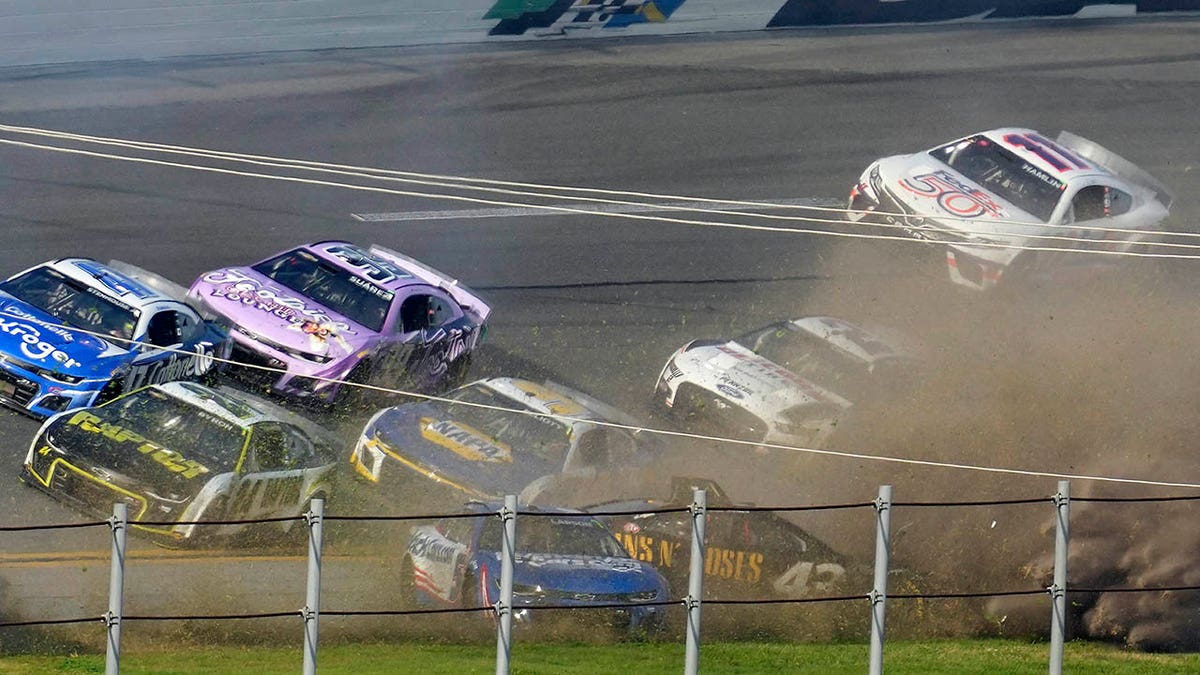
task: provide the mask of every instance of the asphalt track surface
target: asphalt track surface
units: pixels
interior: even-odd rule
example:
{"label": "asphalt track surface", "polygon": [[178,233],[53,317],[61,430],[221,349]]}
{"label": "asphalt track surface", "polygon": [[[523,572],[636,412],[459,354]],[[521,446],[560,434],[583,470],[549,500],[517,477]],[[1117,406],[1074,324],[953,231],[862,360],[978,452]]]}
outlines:
{"label": "asphalt track surface", "polygon": [[[866,163],[882,155],[913,151],[972,131],[1009,125],[1077,131],[1133,159],[1175,191],[1172,226],[1195,230],[1200,128],[1200,21],[1177,19],[768,32],[728,36],[455,48],[369,49],[0,69],[0,123],[354,166],[672,195],[671,203],[698,197],[745,200],[841,200]],[[953,292],[920,245],[843,241],[824,236],[743,231],[590,215],[508,213],[501,207],[195,171],[0,145],[0,268],[6,275],[50,258],[75,255],[123,259],[187,283],[205,269],[252,262],[301,241],[337,238],[388,245],[458,276],[495,304],[488,342],[472,373],[551,377],[642,415],[664,358],[688,339],[734,334],[779,318],[814,313],[902,322],[905,314],[882,289],[902,288],[950,311],[977,300]],[[859,461],[785,459],[727,445],[678,447],[668,471],[710,474],[734,484],[737,497],[766,504],[850,502],[873,499],[878,482],[891,481],[913,498],[977,480],[1009,496],[1049,494],[1053,479],[1002,479],[959,472],[905,468],[882,474]],[[0,565],[8,588],[7,617],[50,618],[103,612],[104,556],[78,559],[77,552],[106,550],[105,529],[0,535]],[[5,411],[0,418],[0,522],[17,525],[78,521],[82,517],[14,479],[37,423]],[[274,611],[248,599],[278,585],[276,568],[230,572],[211,563],[181,563],[175,556],[138,541],[132,545],[187,597],[200,597],[215,577],[243,611]],[[842,525],[811,523],[839,549],[869,552],[870,537],[841,538]],[[1171,282],[1194,289],[1195,263],[1132,262],[1172,269]],[[347,573],[343,598],[371,596],[373,585]],[[295,569],[293,608],[302,597],[302,562]],[[143,598],[141,606],[168,610],[171,604]],[[339,429],[349,439],[356,420]],[[0,138],[40,142],[2,132]]]}

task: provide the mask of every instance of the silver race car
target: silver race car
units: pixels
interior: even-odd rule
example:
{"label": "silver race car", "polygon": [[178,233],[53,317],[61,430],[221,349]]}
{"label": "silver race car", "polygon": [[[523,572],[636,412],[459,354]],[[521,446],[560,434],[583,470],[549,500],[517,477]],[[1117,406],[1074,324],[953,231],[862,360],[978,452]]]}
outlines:
{"label": "silver race car", "polygon": [[[1003,128],[973,134],[926,151],[882,158],[869,165],[850,192],[847,217],[850,221],[896,225],[915,238],[947,243],[946,257],[952,281],[979,290],[995,287],[1003,277],[1058,278],[1068,269],[1086,268],[1115,259],[1110,255],[1081,255],[1078,250],[1127,251],[1148,238],[1167,216],[1172,199],[1167,190],[1145,171],[1093,142],[1064,131],[1054,141],[1031,129]],[[1057,251],[1022,250],[1033,247]]]}
{"label": "silver race car", "polygon": [[731,340],[694,340],[671,355],[657,381],[654,402],[678,422],[695,431],[734,436],[747,440],[811,447],[821,447],[845,420],[852,405],[871,397],[883,397],[909,380],[909,372],[918,365],[917,349],[898,335],[882,329],[871,331],[831,317],[805,317],[768,325]]}

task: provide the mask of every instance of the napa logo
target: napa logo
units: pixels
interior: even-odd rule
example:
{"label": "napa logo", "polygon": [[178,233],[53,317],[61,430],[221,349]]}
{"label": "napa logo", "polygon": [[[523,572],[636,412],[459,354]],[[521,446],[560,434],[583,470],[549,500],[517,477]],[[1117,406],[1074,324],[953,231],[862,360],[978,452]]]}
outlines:
{"label": "napa logo", "polygon": [[600,28],[608,29],[623,28],[642,23],[659,23],[667,21],[673,12],[683,5],[686,0],[497,0],[483,18],[487,20],[500,19],[498,23],[489,31],[489,35],[522,35],[529,29],[548,29],[540,35],[566,35],[569,30]]}
{"label": "napa logo", "polygon": [[448,420],[437,420],[423,416],[419,421],[419,426],[422,437],[428,441],[446,448],[470,461],[485,462],[512,462],[512,454],[511,447],[468,425]]}

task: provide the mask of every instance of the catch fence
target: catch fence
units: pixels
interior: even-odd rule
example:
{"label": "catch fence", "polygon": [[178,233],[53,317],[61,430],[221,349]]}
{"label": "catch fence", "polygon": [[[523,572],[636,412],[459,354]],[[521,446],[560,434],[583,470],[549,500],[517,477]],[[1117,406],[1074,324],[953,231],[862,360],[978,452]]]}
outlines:
{"label": "catch fence", "polygon": [[[694,490],[691,504],[684,507],[581,511],[577,517],[611,517],[650,514],[688,513],[691,521],[690,556],[686,594],[678,597],[640,602],[610,602],[586,605],[545,603],[519,606],[520,610],[541,611],[592,609],[632,610],[636,608],[682,606],[686,616],[684,672],[690,674],[698,673],[700,663],[702,606],[777,605],[864,602],[870,611],[870,646],[868,670],[873,675],[882,674],[888,600],[929,600],[989,598],[1046,595],[1050,601],[1050,642],[1048,665],[1050,675],[1061,675],[1067,631],[1068,555],[1071,503],[1154,503],[1200,501],[1200,496],[1110,498],[1106,497],[1071,498],[1069,481],[1059,481],[1056,494],[1039,498],[945,502],[893,501],[891,486],[880,486],[876,500],[856,503],[767,507],[753,506],[707,506],[705,489]],[[497,631],[496,674],[507,675],[510,668],[514,610],[513,587],[517,519],[573,515],[555,511],[519,510],[515,496],[508,496],[498,511],[416,515],[326,515],[324,499],[312,499],[309,511],[297,517],[193,521],[188,523],[139,521],[135,524],[152,526],[193,525],[204,527],[300,521],[308,528],[305,606],[294,611],[223,614],[125,614],[123,610],[127,535],[130,524],[127,503],[114,503],[112,516],[105,520],[49,525],[0,525],[0,534],[82,528],[109,528],[111,543],[108,610],[100,616],[0,621],[0,628],[42,627],[101,622],[106,629],[106,674],[117,675],[120,669],[122,623],[134,622],[248,620],[299,617],[304,625],[303,672],[307,675],[317,672],[320,617],[394,617],[487,612],[494,616]],[[499,597],[495,603],[456,607],[353,610],[322,610],[320,604],[325,522],[415,522],[497,516],[502,523]],[[870,508],[874,514],[876,537],[872,589],[865,594],[753,599],[703,599],[706,555],[706,521],[708,513],[789,513]],[[1045,504],[1052,506],[1055,531],[1053,581],[1049,587],[977,592],[888,593],[892,536],[892,513],[898,508],[957,508]],[[1179,586],[1070,588],[1071,593],[1158,593],[1200,590],[1200,586]]]}

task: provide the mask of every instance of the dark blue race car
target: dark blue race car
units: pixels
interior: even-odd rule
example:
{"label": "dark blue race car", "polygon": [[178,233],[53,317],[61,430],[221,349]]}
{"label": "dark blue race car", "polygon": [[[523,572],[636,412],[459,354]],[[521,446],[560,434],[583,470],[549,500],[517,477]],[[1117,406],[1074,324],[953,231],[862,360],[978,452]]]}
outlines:
{"label": "dark blue race car", "polygon": [[[531,620],[534,613],[529,608],[541,605],[567,605],[602,613],[610,626],[634,629],[646,629],[661,626],[665,606],[642,604],[669,601],[668,582],[651,564],[634,560],[599,520],[578,511],[546,510],[533,515],[523,514],[517,517],[513,590],[514,618],[521,623]],[[502,523],[495,515],[500,505],[473,503],[469,507],[481,515],[477,518],[449,518],[432,525],[414,527],[400,567],[401,592],[413,603],[427,605],[460,607],[491,606],[499,599],[502,538]],[[594,608],[598,606],[631,603],[625,608]]]}
{"label": "dark blue race car", "polygon": [[217,359],[228,357],[230,343],[228,331],[203,319],[192,307],[160,289],[173,287],[171,282],[123,263],[104,264],[86,258],[68,258],[51,261],[21,272],[0,283],[0,404],[40,418],[70,409],[98,405],[121,394],[151,384],[202,377],[217,368]]}

